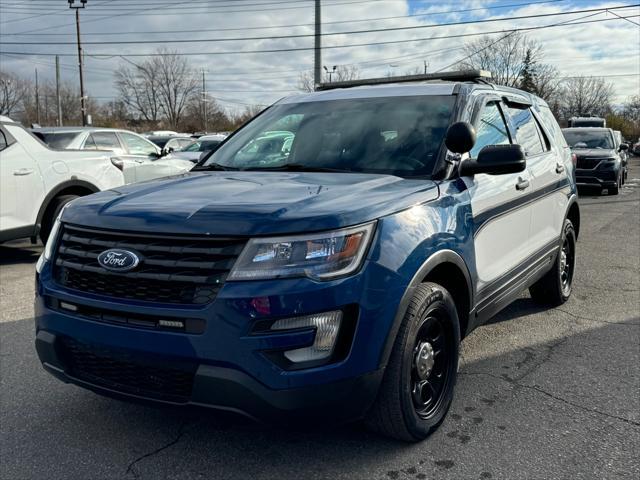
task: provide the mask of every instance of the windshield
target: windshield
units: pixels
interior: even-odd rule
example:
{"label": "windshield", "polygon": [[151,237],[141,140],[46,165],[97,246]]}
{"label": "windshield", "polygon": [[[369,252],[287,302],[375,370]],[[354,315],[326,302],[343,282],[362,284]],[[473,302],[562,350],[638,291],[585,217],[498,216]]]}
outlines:
{"label": "windshield", "polygon": [[563,130],[563,133],[567,142],[571,148],[607,149],[614,149],[613,140],[610,132],[603,130],[589,131],[591,130]]}
{"label": "windshield", "polygon": [[447,96],[420,96],[339,100],[275,105],[256,118],[222,145],[204,164],[251,170],[274,168],[294,165],[299,169],[331,169],[356,172],[393,174],[403,176],[426,176],[431,175],[449,123],[456,97]]}
{"label": "windshield", "polygon": [[46,143],[50,148],[55,149],[63,149],[67,148],[74,139],[78,136],[80,132],[35,132],[33,133]]}

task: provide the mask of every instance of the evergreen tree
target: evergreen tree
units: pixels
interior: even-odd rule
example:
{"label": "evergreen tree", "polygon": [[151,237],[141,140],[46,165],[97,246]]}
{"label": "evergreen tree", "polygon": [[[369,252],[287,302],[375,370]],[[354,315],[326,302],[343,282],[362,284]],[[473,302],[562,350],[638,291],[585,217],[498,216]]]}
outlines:
{"label": "evergreen tree", "polygon": [[519,88],[525,91],[536,94],[535,69],[535,61],[532,59],[531,50],[527,49],[523,62],[522,67],[520,78]]}

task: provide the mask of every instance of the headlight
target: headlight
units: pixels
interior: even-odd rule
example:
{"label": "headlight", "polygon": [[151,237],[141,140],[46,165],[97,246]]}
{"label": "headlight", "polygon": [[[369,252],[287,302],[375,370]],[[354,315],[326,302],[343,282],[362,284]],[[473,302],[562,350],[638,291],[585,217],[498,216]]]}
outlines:
{"label": "headlight", "polygon": [[362,225],[329,232],[297,236],[251,239],[246,246],[229,275],[228,280],[250,280],[292,277],[306,277],[316,280],[325,280],[353,273],[360,267],[371,240],[375,223]]}

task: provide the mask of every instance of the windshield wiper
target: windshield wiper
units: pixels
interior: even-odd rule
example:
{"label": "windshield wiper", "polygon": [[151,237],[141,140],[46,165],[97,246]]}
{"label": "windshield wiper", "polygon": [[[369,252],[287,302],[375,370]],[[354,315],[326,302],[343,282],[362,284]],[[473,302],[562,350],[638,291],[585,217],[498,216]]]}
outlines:
{"label": "windshield wiper", "polygon": [[291,163],[277,166],[269,167],[251,167],[240,169],[246,171],[272,171],[313,172],[346,173],[355,173],[351,170],[341,169],[325,167],[318,167],[300,164]]}
{"label": "windshield wiper", "polygon": [[216,163],[210,163],[212,164],[201,165],[197,165],[190,170],[193,171],[236,171],[240,169],[226,166]]}

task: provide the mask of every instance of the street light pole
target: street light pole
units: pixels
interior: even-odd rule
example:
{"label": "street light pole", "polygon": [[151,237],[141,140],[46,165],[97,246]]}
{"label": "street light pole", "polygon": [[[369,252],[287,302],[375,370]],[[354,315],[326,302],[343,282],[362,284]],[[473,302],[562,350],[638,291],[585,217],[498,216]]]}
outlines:
{"label": "street light pole", "polygon": [[332,83],[332,74],[336,72],[337,66],[334,65],[330,71],[326,66],[323,66],[324,69],[327,74],[328,74],[329,78],[329,83]]}
{"label": "street light pole", "polygon": [[68,0],[69,6],[70,8],[75,10],[76,26],[77,40],[78,60],[80,83],[80,91],[81,111],[82,125],[87,126],[86,101],[84,91],[83,66],[82,51],[81,42],[79,9],[84,8],[88,0],[79,0],[79,5],[75,4],[76,0]]}

